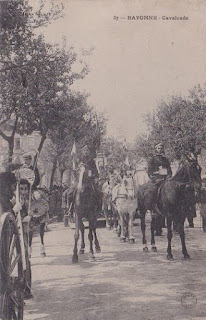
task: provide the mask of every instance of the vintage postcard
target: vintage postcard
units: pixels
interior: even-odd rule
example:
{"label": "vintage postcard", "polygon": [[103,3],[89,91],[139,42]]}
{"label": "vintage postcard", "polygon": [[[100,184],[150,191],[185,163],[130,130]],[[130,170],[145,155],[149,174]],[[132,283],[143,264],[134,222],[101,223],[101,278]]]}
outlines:
{"label": "vintage postcard", "polygon": [[0,319],[5,320],[17,319],[32,320],[107,320],[189,320],[206,319],[205,261],[206,235],[206,150],[206,0],[0,0],[0,161]]}

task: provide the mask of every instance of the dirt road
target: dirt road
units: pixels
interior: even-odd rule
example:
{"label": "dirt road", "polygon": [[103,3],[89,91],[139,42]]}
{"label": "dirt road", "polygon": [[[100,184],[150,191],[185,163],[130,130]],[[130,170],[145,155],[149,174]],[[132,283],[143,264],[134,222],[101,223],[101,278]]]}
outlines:
{"label": "dirt road", "polygon": [[[98,229],[98,234],[102,251],[100,254],[96,254],[96,262],[90,262],[87,253],[79,257],[79,264],[72,264],[73,229],[65,228],[62,223],[49,225],[50,230],[45,237],[47,255],[44,259],[39,256],[39,236],[34,239],[32,259],[33,291],[34,299],[26,302],[24,320],[41,319],[64,320],[72,319],[77,320],[128,320],[192,320],[206,319],[206,234],[202,232],[200,228],[186,229],[186,235],[188,250],[192,261],[182,261],[179,236],[174,234],[173,243],[174,262],[166,260],[166,229],[162,237],[156,237],[158,252],[154,253],[150,251],[146,253],[142,251],[140,227],[135,227],[136,244],[122,243],[113,232],[105,229]],[[86,241],[86,252],[88,252],[88,241]],[[196,227],[200,218],[196,218]],[[149,225],[147,231],[149,235]]]}

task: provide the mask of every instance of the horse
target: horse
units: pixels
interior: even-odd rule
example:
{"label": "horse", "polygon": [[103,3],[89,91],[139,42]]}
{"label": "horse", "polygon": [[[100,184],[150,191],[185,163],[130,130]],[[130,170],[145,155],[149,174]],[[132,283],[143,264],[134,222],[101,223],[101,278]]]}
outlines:
{"label": "horse", "polygon": [[121,184],[115,186],[114,190],[116,193],[116,202],[114,206],[118,213],[119,219],[119,223],[120,231],[119,229],[120,237],[120,241],[124,242],[126,241],[126,237],[128,237],[130,243],[134,243],[135,241],[133,234],[133,226],[134,216],[136,212],[137,206],[137,188],[132,174],[131,173],[127,176],[123,176]]}
{"label": "horse", "polygon": [[80,169],[79,180],[77,187],[74,194],[74,201],[75,223],[75,231],[74,238],[75,242],[73,252],[72,262],[77,264],[78,260],[78,251],[79,229],[81,232],[81,248],[79,252],[80,254],[84,253],[85,244],[84,239],[84,225],[82,219],[85,218],[89,221],[89,232],[88,237],[90,244],[90,249],[89,256],[91,261],[94,261],[95,259],[93,247],[93,236],[94,234],[95,248],[97,253],[101,252],[101,250],[97,236],[96,231],[97,217],[99,209],[99,195],[92,179],[93,178],[89,178],[89,171],[91,170],[87,170],[83,164]]}
{"label": "horse", "polygon": [[[145,220],[146,211],[149,210],[152,212],[157,211],[167,218],[167,237],[168,241],[167,252],[167,260],[173,260],[172,249],[171,251],[172,229],[172,223],[177,226],[181,241],[183,257],[184,260],[190,259],[185,242],[184,223],[187,213],[188,188],[195,188],[196,192],[199,192],[201,185],[201,169],[197,162],[198,161],[190,161],[181,167],[172,178],[167,178],[159,188],[157,193],[157,186],[151,181],[141,186],[138,190],[138,208],[140,212],[141,225],[142,235],[143,251],[148,251],[145,230],[146,229]],[[151,228],[151,241],[152,251],[156,252],[157,250],[155,243],[154,233],[155,225],[155,220],[152,213]]]}

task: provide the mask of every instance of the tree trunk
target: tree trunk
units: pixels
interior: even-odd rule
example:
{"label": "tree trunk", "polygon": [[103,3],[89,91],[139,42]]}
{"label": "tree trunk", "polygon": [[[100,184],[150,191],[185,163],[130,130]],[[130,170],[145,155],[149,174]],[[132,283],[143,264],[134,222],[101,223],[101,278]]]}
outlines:
{"label": "tree trunk", "polygon": [[9,162],[12,162],[13,151],[14,147],[14,136],[12,137],[10,137],[9,142],[8,140],[9,146],[8,154],[9,158]]}
{"label": "tree trunk", "polygon": [[43,147],[43,145],[46,139],[47,133],[47,132],[42,135],[40,143],[38,148],[38,152],[40,153]]}
{"label": "tree trunk", "polygon": [[52,173],[51,174],[50,185],[50,189],[53,187],[54,177],[56,171],[57,165],[57,158],[55,158],[53,162]]}
{"label": "tree trunk", "polygon": [[9,162],[12,162],[13,151],[14,147],[14,137],[16,132],[18,120],[18,116],[17,115],[14,123],[14,127],[13,125],[11,136],[7,136],[0,128],[0,135],[3,139],[7,141],[9,145],[8,155],[9,159]]}
{"label": "tree trunk", "polygon": [[65,170],[60,170],[60,184],[62,187],[63,174]]}
{"label": "tree trunk", "polygon": [[47,133],[44,133],[41,137],[40,143],[38,149],[38,154],[35,155],[34,160],[35,167],[37,164],[38,159],[37,158],[39,153],[40,155],[40,153],[43,147],[44,143],[46,139]]}

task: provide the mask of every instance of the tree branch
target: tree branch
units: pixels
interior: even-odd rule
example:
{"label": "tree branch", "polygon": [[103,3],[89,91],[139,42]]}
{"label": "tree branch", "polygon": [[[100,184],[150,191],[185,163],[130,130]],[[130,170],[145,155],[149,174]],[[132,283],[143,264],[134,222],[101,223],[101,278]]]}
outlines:
{"label": "tree branch", "polygon": [[0,129],[0,136],[5,140],[8,142],[10,141],[10,137],[8,136]]}

